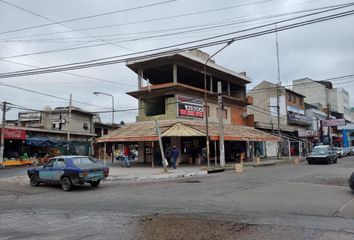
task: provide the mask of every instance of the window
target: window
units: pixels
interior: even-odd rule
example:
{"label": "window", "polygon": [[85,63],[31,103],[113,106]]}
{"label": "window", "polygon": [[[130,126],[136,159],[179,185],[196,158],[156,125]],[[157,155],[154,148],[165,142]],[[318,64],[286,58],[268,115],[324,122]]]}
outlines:
{"label": "window", "polygon": [[87,123],[83,123],[83,129],[88,130],[88,124]]}
{"label": "window", "polygon": [[296,103],[296,96],[293,96],[293,102]]}
{"label": "window", "polygon": [[56,160],[57,159],[52,159],[48,162],[47,163],[44,167],[45,168],[49,168],[53,167]]}
{"label": "window", "polygon": [[291,100],[291,94],[288,93],[288,102],[291,102],[292,98]]}
{"label": "window", "polygon": [[60,160],[59,158],[55,164],[55,167],[65,167],[65,163],[64,159],[60,158]]}
{"label": "window", "polygon": [[[223,109],[223,119],[228,119],[228,114],[227,109]],[[217,108],[217,112],[219,115],[219,108]]]}
{"label": "window", "polygon": [[300,106],[304,105],[303,104],[303,98],[300,98]]}
{"label": "window", "polygon": [[228,119],[228,116],[227,109],[223,109],[223,119]]}

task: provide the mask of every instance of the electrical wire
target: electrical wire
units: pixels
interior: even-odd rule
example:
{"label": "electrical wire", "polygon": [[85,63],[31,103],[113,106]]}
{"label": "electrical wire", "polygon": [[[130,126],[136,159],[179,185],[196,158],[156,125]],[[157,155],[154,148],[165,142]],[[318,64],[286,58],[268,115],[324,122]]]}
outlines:
{"label": "electrical wire", "polygon": [[[343,12],[313,19],[303,21],[279,27],[277,29],[273,29],[273,28],[253,33],[243,35],[236,37],[219,40],[184,48],[176,50],[170,50],[163,52],[159,52],[146,55],[128,58],[122,58],[127,56],[131,56],[134,54],[125,54],[116,56],[97,59],[86,61],[60,65],[44,68],[32,69],[14,72],[4,73],[0,75],[0,78],[4,78],[30,75],[71,70],[100,66],[113,64],[120,63],[127,61],[139,60],[154,57],[185,51],[190,49],[201,48],[222,44],[231,41],[238,41],[242,40],[261,36],[273,33],[276,31],[283,31],[307,25],[330,20],[347,16],[354,14],[353,10]],[[208,40],[222,37],[230,35],[236,33],[234,32],[220,35],[216,37],[202,39],[185,43],[172,45],[170,46],[147,50],[140,52],[140,54],[145,53],[152,52],[169,48]],[[272,23],[249,29],[247,29],[237,32],[242,32],[260,28],[263,27],[281,23],[295,19],[293,18],[285,20],[281,21]],[[327,10],[319,12],[305,15],[294,18],[297,19],[302,18],[311,15],[318,14],[329,11],[334,11],[332,10]],[[101,61],[104,60],[110,59],[122,57],[121,59],[105,61]]]}
{"label": "electrical wire", "polygon": [[[177,1],[180,1],[178,0],[166,0],[168,1],[164,1],[145,5],[119,10],[107,12],[99,14],[91,15],[83,17],[75,18],[62,21],[58,21],[50,23],[34,26],[18,29],[2,32],[0,32],[0,35],[5,34],[16,32],[33,29],[48,26],[70,22],[100,17],[118,13],[120,13],[135,10],[146,8],[148,8],[154,6],[165,4]],[[16,5],[3,0],[0,0],[0,2],[2,2],[8,5],[15,7],[32,14],[42,17],[44,16],[42,16],[29,10],[22,8]]]}

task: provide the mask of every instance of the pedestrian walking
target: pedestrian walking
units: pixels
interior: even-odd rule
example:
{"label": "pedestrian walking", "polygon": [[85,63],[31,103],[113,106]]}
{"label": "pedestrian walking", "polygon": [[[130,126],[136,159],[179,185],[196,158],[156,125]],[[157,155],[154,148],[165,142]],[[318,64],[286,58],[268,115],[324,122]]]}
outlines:
{"label": "pedestrian walking", "polygon": [[175,170],[176,168],[176,163],[179,156],[179,152],[177,148],[175,147],[177,146],[173,146],[171,153],[172,161],[172,166]]}
{"label": "pedestrian walking", "polygon": [[130,165],[129,159],[130,151],[128,146],[125,146],[123,152],[124,159],[123,162],[123,167],[128,167],[129,169]]}

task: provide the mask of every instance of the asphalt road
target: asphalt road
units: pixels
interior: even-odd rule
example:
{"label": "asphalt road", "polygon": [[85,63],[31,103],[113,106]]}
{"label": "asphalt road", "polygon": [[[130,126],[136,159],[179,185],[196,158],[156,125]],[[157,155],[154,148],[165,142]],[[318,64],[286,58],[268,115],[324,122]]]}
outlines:
{"label": "asphalt road", "polygon": [[228,172],[198,177],[149,183],[106,182],[96,190],[89,187],[77,187],[71,192],[64,192],[58,187],[42,185],[36,188],[30,187],[29,183],[13,180],[9,181],[5,178],[0,178],[0,239],[171,239],[354,239],[354,193],[348,188],[348,178],[354,170],[354,157],[346,157],[331,165],[283,164],[275,166],[248,169],[242,174]]}

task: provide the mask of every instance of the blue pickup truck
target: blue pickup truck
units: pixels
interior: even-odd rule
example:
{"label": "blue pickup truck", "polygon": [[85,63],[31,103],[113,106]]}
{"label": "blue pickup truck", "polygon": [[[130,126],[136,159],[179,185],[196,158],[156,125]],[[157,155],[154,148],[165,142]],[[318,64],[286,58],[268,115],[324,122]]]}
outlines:
{"label": "blue pickup truck", "polygon": [[63,191],[70,191],[73,185],[78,184],[82,185],[88,183],[93,187],[97,187],[100,183],[100,181],[105,179],[109,173],[109,168],[101,164],[93,158],[86,156],[58,156],[49,160],[43,167],[39,167],[31,168],[27,170],[28,177],[30,178],[30,182],[31,186],[35,187],[40,185],[40,183],[55,184],[61,184]]}

